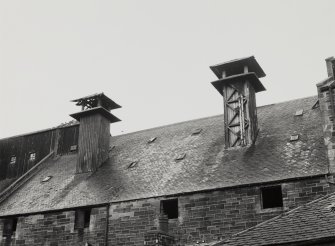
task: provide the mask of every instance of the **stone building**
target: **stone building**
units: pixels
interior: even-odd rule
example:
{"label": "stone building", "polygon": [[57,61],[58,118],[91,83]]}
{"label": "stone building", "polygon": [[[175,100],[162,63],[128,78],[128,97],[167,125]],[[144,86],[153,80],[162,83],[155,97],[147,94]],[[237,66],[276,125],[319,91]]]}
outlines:
{"label": "stone building", "polygon": [[233,241],[244,237],[235,235],[252,235],[244,238],[252,245],[255,236],[250,234],[268,223],[295,213],[308,204],[315,204],[329,198],[335,190],[333,175],[335,169],[334,96],[334,58],[327,58],[328,78],[317,85],[319,95],[256,108],[256,93],[265,89],[260,80],[265,74],[254,57],[246,57],[210,67],[219,79],[211,83],[223,98],[224,114],[117,136],[109,136],[110,124],[120,120],[109,111],[121,107],[102,93],[73,100],[82,110],[71,115],[77,121],[50,129],[0,140],[0,245],[7,245],[172,245],[227,245],[245,245]]}

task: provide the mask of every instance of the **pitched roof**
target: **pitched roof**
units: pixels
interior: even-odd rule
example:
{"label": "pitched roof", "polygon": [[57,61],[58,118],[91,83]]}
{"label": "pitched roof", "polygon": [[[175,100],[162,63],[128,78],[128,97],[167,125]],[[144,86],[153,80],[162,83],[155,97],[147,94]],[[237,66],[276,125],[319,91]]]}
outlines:
{"label": "pitched roof", "polygon": [[[0,205],[0,216],[14,214],[30,213],[128,200],[221,188],[323,174],[328,172],[328,162],[323,142],[322,121],[319,109],[310,109],[318,98],[310,97],[291,101],[259,107],[258,112],[259,125],[260,131],[255,145],[243,148],[224,149],[223,120],[222,115],[199,119],[128,134],[112,137],[110,157],[95,173],[75,174],[76,154],[62,156],[48,161],[43,169]],[[299,134],[299,140],[291,142],[289,137],[293,134]],[[297,109],[303,109],[305,113],[301,116],[294,116]],[[128,168],[132,161],[139,161],[134,168]],[[184,159],[177,161],[176,157],[184,153],[186,154]],[[203,129],[199,134],[193,135],[194,129]],[[45,177],[54,176],[47,182],[41,182]],[[158,137],[154,142],[147,143],[153,137]]]}
{"label": "pitched roof", "polygon": [[331,239],[335,241],[335,193],[331,194],[280,215],[237,234],[225,241],[214,245],[218,246],[222,245],[227,246],[242,246],[278,245],[310,241],[314,241],[316,246],[316,240]]}

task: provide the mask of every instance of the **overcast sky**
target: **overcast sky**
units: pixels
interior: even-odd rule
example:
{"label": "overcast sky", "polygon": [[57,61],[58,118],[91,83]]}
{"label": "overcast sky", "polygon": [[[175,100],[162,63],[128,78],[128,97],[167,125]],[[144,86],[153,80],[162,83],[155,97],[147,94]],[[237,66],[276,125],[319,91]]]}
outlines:
{"label": "overcast sky", "polygon": [[123,108],[111,112],[123,121],[111,125],[111,131],[114,135],[223,113],[221,96],[209,82],[217,79],[208,66],[232,59],[254,55],[267,75],[262,81],[267,90],[257,94],[257,105],[264,105],[304,97],[316,95],[316,83],[327,77],[324,58],[335,55],[335,0],[268,1],[254,1],[139,0],[99,1],[49,0],[0,0],[0,104],[1,111],[0,138],[53,127],[73,119],[68,115],[81,110],[68,101],[97,92],[103,92]]}

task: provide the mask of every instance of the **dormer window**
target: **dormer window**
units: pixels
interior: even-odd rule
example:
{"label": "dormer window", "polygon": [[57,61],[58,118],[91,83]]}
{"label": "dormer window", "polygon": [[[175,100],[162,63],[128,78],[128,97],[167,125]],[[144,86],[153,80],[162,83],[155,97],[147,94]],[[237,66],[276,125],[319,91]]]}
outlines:
{"label": "dormer window", "polygon": [[36,159],[36,153],[35,152],[31,152],[29,155],[29,161],[35,161]]}
{"label": "dormer window", "polygon": [[16,156],[11,156],[10,160],[10,164],[13,165],[16,163]]}

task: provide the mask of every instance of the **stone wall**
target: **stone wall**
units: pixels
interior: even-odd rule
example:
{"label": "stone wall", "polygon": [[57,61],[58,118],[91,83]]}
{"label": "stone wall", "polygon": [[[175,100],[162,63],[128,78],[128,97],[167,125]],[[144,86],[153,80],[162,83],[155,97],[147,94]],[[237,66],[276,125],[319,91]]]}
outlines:
{"label": "stone wall", "polygon": [[17,228],[11,239],[5,238],[3,236],[3,219],[0,220],[0,245],[32,245],[36,246],[43,245],[53,246],[64,245],[80,245],[84,246],[86,242],[92,245],[100,246],[105,245],[106,225],[106,207],[102,207],[100,208],[92,208],[89,228],[78,229],[74,229],[75,211],[66,211],[40,214],[18,217]]}
{"label": "stone wall", "polygon": [[[218,240],[248,228],[273,217],[283,212],[306,203],[334,191],[335,188],[326,181],[325,177],[321,176],[282,183],[283,203],[284,207],[280,208],[262,209],[261,203],[260,186],[254,186],[228,189],[171,197],[165,199],[178,198],[179,215],[178,219],[169,219],[169,233],[175,237],[176,245],[182,245],[204,241],[208,242]],[[158,228],[158,219],[160,211],[160,201],[165,198],[151,198],[149,199],[112,204],[110,211],[111,216],[110,221],[109,241],[110,245],[143,245],[143,239],[146,232]]]}
{"label": "stone wall", "polygon": [[[178,198],[179,217],[175,219],[169,219],[169,233],[159,233],[162,237],[159,242],[169,245],[187,245],[203,241],[207,242],[219,240],[269,219],[283,212],[306,203],[334,191],[334,185],[328,183],[324,176],[289,181],[281,183],[283,198],[283,207],[262,209],[260,191],[262,187],[281,184],[276,183],[218,190],[163,198],[163,197],[116,203],[111,203],[109,211],[109,217],[108,246],[123,246],[152,244],[154,239],[158,234],[150,233],[159,231],[160,202],[165,199]],[[87,242],[91,245],[105,245],[106,236],[107,208],[105,207],[92,208],[89,227],[80,230],[74,229],[75,211],[65,211],[23,216],[19,217],[15,234],[9,239],[2,237],[3,227],[3,217],[0,221],[0,245],[83,245]]]}

